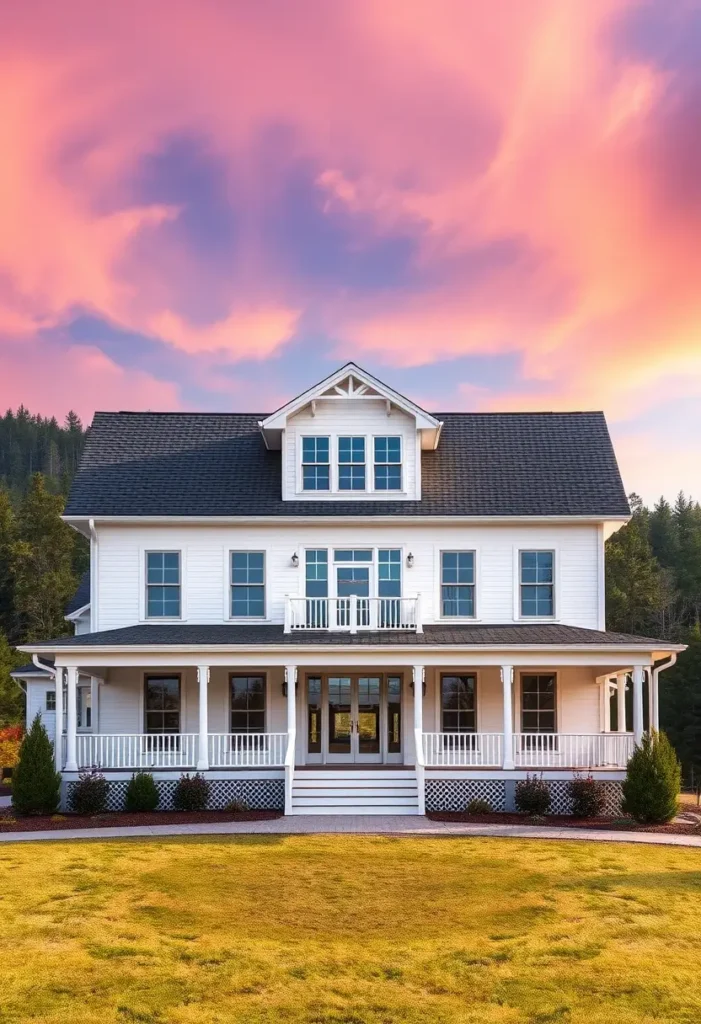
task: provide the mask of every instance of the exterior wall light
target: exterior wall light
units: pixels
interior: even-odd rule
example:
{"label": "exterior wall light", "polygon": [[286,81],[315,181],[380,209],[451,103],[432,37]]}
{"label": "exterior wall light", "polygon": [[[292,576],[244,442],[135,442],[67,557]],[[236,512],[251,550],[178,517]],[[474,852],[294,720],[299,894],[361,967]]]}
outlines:
{"label": "exterior wall light", "polygon": [[291,557],[291,563],[294,568],[297,568],[299,565],[299,556],[297,552],[295,552]]}
{"label": "exterior wall light", "polygon": [[406,564],[408,568],[412,568],[414,564],[414,557],[413,553],[409,552],[406,559]]}

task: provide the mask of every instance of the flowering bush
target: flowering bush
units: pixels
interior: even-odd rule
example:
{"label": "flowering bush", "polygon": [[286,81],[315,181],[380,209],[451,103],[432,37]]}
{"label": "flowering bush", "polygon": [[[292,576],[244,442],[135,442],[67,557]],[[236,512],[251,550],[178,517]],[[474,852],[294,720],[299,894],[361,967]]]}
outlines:
{"label": "flowering bush", "polygon": [[549,810],[551,799],[549,787],[542,777],[527,775],[526,779],[517,782],[515,789],[515,802],[517,810],[528,814],[542,816]]}

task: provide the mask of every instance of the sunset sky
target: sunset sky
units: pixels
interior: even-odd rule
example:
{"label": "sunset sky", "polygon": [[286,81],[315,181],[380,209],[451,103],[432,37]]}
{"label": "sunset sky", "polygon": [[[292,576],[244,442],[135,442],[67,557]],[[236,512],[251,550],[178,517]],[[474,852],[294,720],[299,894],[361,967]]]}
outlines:
{"label": "sunset sky", "polygon": [[270,410],[351,358],[431,410],[605,409],[627,487],[650,501],[683,489],[701,499],[701,4],[684,0],[479,0],[21,0],[0,10],[0,404],[63,417],[71,406],[88,422],[95,409]]}

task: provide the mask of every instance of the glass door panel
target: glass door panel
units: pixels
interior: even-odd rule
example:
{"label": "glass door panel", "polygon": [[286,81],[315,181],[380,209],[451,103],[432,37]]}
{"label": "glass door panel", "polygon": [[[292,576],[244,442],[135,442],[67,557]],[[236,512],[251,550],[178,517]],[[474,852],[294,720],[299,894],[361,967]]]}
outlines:
{"label": "glass door panel", "polygon": [[355,594],[358,598],[357,626],[368,626],[370,619],[369,603],[370,589],[370,570],[368,566],[346,565],[337,567],[338,626],[343,627],[351,626],[351,604],[350,597]]}
{"label": "glass door panel", "polygon": [[348,677],[329,677],[328,682],[328,712],[329,726],[328,752],[330,756],[339,756],[347,760],[351,759],[352,751],[352,680]]}
{"label": "glass door panel", "polygon": [[380,708],[381,681],[380,677],[361,677],[355,680],[357,691],[357,753],[359,755],[381,755]]}

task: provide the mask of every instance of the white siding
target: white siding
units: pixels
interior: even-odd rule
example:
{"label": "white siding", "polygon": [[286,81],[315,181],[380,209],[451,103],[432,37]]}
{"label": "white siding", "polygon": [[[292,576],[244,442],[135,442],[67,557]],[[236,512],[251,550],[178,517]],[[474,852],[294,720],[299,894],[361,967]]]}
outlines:
{"label": "white siding", "polygon": [[56,720],[55,711],[46,711],[46,695],[48,691],[55,692],[55,686],[53,681],[26,681],[27,694],[26,710],[27,714],[27,728],[30,727],[37,713],[41,714],[41,719],[52,742],[55,738]]}
{"label": "white siding", "polygon": [[403,493],[380,491],[372,493],[372,500],[396,500],[402,497],[413,500],[418,498],[416,465],[417,451],[417,433],[415,419],[392,406],[388,417],[385,402],[373,399],[317,400],[314,416],[309,407],[301,411],[289,420],[284,434],[285,494],[286,499],[332,500],[368,500],[368,492],[343,491],[339,494],[320,492],[305,492],[301,490],[300,470],[301,462],[301,437],[307,435],[325,435],[331,438],[331,462],[333,467],[336,461],[337,437],[350,435],[366,437],[366,478],[368,485],[372,487],[373,436],[402,436]]}
{"label": "white siding", "polygon": [[[285,596],[304,595],[304,548],[309,547],[398,547],[403,549],[403,587],[405,596],[420,595],[424,623],[440,622],[439,573],[441,550],[475,550],[477,554],[477,622],[508,623],[518,619],[518,550],[526,548],[553,548],[556,553],[556,620],[562,623],[597,629],[599,604],[598,531],[595,525],[510,526],[402,525],[361,522],[351,525],[282,524],[278,526],[101,526],[99,548],[99,623],[103,631],[144,621],[144,563],[146,550],[182,550],[183,620],[193,623],[228,622],[228,552],[234,548],[266,551],[268,621],[283,622]],[[295,551],[300,555],[299,568],[293,568],[290,558]],[[406,568],[406,554],[414,554],[414,568]]]}

